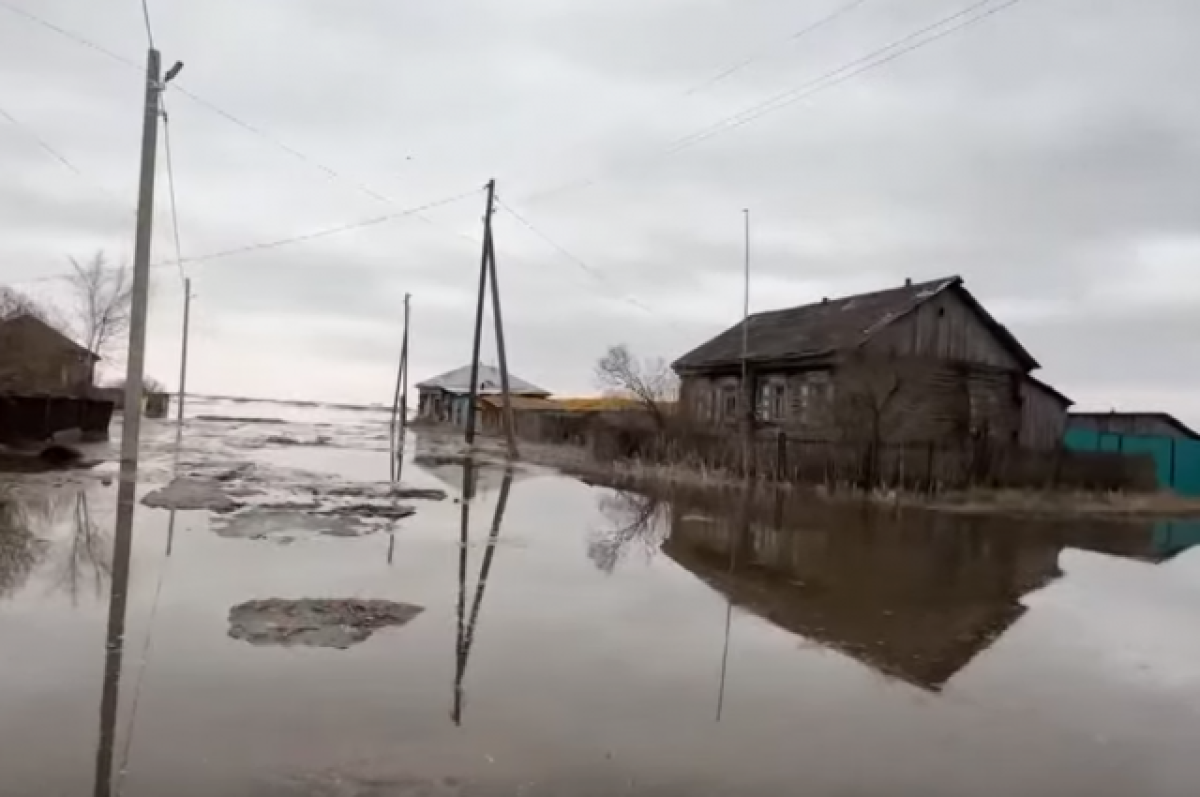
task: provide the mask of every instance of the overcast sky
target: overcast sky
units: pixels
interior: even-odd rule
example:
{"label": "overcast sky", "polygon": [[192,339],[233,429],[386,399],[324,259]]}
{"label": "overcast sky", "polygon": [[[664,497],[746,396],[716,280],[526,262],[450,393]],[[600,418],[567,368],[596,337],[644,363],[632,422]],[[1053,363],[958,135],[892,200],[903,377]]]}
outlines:
{"label": "overcast sky", "polygon": [[[672,153],[673,143],[822,76],[978,0],[337,0],[150,0],[163,65],[185,61],[178,85],[258,131],[258,135],[175,90],[168,93],[184,256],[192,257],[308,233],[474,192],[428,212],[310,241],[188,265],[195,289],[192,384],[198,391],[368,401],[390,400],[405,292],[413,293],[413,382],[469,360],[483,183],[495,176],[504,202],[588,267],[566,257],[501,209],[495,221],[511,369],[557,393],[593,393],[592,363],[609,343],[627,342],[642,354],[672,359],[734,322],[741,313],[742,207],[753,210],[753,310],[957,273],[1045,366],[1040,375],[1088,408],[1165,409],[1200,423],[1200,110],[1193,79],[1200,71],[1200,4],[1192,0],[1026,0],[874,70]],[[120,261],[131,260],[143,84],[141,72],[0,7],[0,109],[21,121],[21,128],[0,117],[0,280],[51,300],[62,284],[38,280],[99,249]],[[140,65],[147,41],[138,0],[4,0]],[[148,370],[174,385],[182,301],[178,271],[155,269]],[[165,172],[160,157],[155,261],[172,257]],[[82,177],[40,149],[31,131],[68,159]],[[846,5],[846,13],[803,36],[792,35]]]}

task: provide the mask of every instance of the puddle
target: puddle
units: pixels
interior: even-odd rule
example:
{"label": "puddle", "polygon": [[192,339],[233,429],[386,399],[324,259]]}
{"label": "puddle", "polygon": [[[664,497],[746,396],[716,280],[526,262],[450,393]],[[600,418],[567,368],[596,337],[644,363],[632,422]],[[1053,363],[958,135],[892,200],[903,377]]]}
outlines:
{"label": "puddle", "polygon": [[[284,418],[269,430],[299,440],[333,429],[331,446],[241,447],[265,434],[262,425],[188,421],[182,472],[247,505],[229,514],[137,508],[132,527],[115,527],[116,490],[92,480],[64,485],[28,479],[0,490],[0,743],[5,795],[96,793],[153,794],[292,795],[904,795],[1192,795],[1200,773],[1193,742],[1200,734],[1200,550],[1195,529],[1179,525],[1049,523],[800,504],[776,495],[678,494],[654,497],[602,489],[539,469],[447,458],[444,447],[410,437],[400,471],[406,495],[389,485],[389,457],[369,441],[387,428],[387,413],[196,402],[195,414]],[[172,480],[171,425],[148,423],[140,500]],[[346,612],[304,598],[339,598]],[[370,514],[416,509],[401,521]]]}

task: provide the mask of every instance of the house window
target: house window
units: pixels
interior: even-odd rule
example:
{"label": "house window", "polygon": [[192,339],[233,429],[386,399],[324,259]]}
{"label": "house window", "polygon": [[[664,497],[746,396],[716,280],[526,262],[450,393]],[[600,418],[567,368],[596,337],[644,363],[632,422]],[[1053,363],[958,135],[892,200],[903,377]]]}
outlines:
{"label": "house window", "polygon": [[786,414],[785,405],[785,385],[779,381],[760,384],[758,394],[758,407],[759,415],[762,420],[777,422],[784,419]]}
{"label": "house window", "polygon": [[723,417],[730,418],[736,417],[738,403],[736,385],[728,384],[722,387],[721,391],[722,413]]}

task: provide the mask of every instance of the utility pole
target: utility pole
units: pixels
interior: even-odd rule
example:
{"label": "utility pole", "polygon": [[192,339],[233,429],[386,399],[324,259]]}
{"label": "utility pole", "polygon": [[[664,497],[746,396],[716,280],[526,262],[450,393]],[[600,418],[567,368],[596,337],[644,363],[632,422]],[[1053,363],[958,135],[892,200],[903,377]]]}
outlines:
{"label": "utility pole", "polygon": [[408,363],[409,359],[410,302],[411,294],[406,293],[404,299],[404,328],[402,340],[401,359],[401,376],[402,382],[399,406],[400,426],[400,448],[403,449],[404,443],[404,437],[407,426]]}
{"label": "utility pole", "polygon": [[183,428],[186,396],[186,387],[189,346],[191,287],[190,278],[184,278],[184,295],[185,301],[184,305],[178,399],[177,404],[177,421],[176,442],[177,448],[181,441]]}
{"label": "utility pole", "polygon": [[411,295],[406,293],[404,299],[404,327],[390,425],[390,448],[394,459],[403,445],[403,436],[406,428],[407,390],[407,369],[410,301]]}
{"label": "utility pole", "polygon": [[741,384],[743,436],[743,474],[747,480],[750,474],[750,466],[753,430],[753,407],[755,396],[748,377],[750,280],[750,209],[744,209],[744,291],[741,351]]}
{"label": "utility pole", "polygon": [[493,236],[490,224],[485,233],[485,246],[489,260],[492,291],[492,301],[496,341],[498,349],[498,361],[501,377],[504,424],[507,442],[509,457],[514,460],[519,457],[515,433],[515,423],[510,392],[510,386],[497,273]]}
{"label": "utility pole", "polygon": [[469,446],[473,445],[475,436],[479,381],[479,364],[481,349],[485,295],[487,284],[489,257],[489,242],[491,237],[491,223],[494,207],[495,179],[487,183],[487,197],[484,221],[484,242],[481,261],[472,354],[468,414],[466,424],[465,442]]}
{"label": "utility pole", "polygon": [[121,479],[135,475],[141,416],[149,287],[149,271],[153,226],[153,215],[160,93],[163,87],[160,81],[160,53],[151,48],[148,53],[147,80],[145,94],[140,176],[131,307],[129,342],[127,357],[121,462]]}
{"label": "utility pole", "polygon": [[143,125],[129,340],[128,346],[116,524],[112,562],[110,600],[106,636],[106,672],[101,704],[101,744],[97,755],[95,793],[97,797],[107,797],[112,793],[113,753],[112,735],[115,724],[117,693],[125,628],[139,445],[149,287],[149,266],[151,253],[159,100],[163,85],[160,81],[160,53],[152,47],[148,50]]}

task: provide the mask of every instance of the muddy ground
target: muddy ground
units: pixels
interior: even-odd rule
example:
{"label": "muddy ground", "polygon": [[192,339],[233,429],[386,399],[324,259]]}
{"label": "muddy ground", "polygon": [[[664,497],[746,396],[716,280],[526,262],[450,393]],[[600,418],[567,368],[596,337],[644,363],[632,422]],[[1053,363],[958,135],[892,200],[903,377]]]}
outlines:
{"label": "muddy ground", "polygon": [[397,486],[390,480],[386,412],[219,402],[195,406],[178,453],[171,424],[150,422],[146,429],[126,580],[112,556],[120,551],[112,448],[87,451],[104,462],[87,472],[29,474],[4,480],[0,500],[0,795],[96,794],[97,776],[125,795],[747,795],[1190,795],[1200,780],[1194,740],[1200,737],[1200,533],[1189,522],[1094,523],[897,512],[810,502],[767,492],[747,501],[723,492],[678,490],[657,496],[592,486],[540,466],[510,466],[490,451],[468,463],[452,441],[409,436]]}

